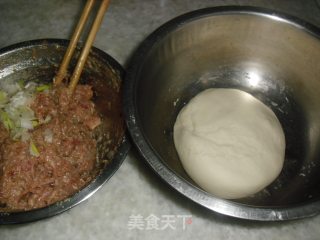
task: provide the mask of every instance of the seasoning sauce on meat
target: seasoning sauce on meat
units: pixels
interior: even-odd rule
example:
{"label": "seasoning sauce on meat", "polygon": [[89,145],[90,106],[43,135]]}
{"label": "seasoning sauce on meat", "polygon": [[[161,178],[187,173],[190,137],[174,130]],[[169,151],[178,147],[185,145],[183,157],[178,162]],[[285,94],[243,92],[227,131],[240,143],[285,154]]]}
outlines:
{"label": "seasoning sauce on meat", "polygon": [[[30,132],[30,138],[28,141],[12,140],[7,130],[1,124],[0,129],[0,205],[6,209],[19,210],[27,210],[44,207],[51,204],[64,199],[74,194],[90,182],[97,175],[96,160],[96,141],[93,137],[93,129],[100,124],[100,120],[94,104],[91,100],[93,93],[90,85],[78,85],[71,97],[66,86],[61,86],[54,88],[47,93],[41,92],[36,94],[31,107],[39,121],[45,123],[38,126]],[[30,140],[34,143],[39,153],[37,156],[30,154]]]}

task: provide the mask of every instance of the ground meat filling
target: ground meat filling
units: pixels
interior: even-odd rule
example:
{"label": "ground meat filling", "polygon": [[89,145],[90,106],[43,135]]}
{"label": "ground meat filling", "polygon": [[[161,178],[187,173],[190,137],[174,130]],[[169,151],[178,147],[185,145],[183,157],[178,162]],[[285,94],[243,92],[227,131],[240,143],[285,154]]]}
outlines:
{"label": "ground meat filling", "polygon": [[[66,86],[57,87],[47,92],[38,93],[35,97],[31,107],[40,123],[31,133],[30,140],[26,141],[15,141],[11,139],[6,129],[1,125],[0,130],[0,205],[5,208],[26,210],[43,207],[64,199],[70,196],[85,186],[92,180],[96,173],[95,169],[96,163],[96,142],[93,136],[93,129],[100,124],[100,119],[95,109],[95,105],[91,100],[93,93],[90,86],[86,85],[79,85],[71,97]],[[30,141],[34,143],[39,152],[39,156],[30,155]]]}

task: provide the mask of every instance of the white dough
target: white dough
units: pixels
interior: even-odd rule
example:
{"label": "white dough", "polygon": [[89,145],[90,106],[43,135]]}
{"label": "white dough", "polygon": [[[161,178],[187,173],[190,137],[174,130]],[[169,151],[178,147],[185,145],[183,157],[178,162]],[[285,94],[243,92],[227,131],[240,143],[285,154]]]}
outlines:
{"label": "white dough", "polygon": [[205,90],[196,96],[180,111],[174,126],[174,143],[180,159],[184,168],[190,177],[204,190],[218,197],[229,199],[233,199],[245,197],[260,191],[272,182],[279,174],[283,166],[285,151],[285,137],[280,123],[272,110],[251,95],[241,90],[217,88]]}

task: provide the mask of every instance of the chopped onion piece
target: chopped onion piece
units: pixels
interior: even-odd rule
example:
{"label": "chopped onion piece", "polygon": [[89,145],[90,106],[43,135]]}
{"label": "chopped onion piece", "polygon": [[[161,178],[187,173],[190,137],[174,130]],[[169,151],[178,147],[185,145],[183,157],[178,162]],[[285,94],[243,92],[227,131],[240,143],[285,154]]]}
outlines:
{"label": "chopped onion piece", "polygon": [[20,123],[21,128],[24,128],[29,130],[33,129],[33,121],[29,119],[22,119],[21,118]]}
{"label": "chopped onion piece", "polygon": [[8,101],[7,93],[3,91],[0,91],[0,107],[3,107]]}
{"label": "chopped onion piece", "polygon": [[31,139],[29,147],[29,151],[32,156],[39,157],[40,155],[39,151],[33,141]]}
{"label": "chopped onion piece", "polygon": [[12,120],[10,118],[7,112],[2,111],[0,112],[1,120],[7,130],[13,129],[14,128],[14,124]]}
{"label": "chopped onion piece", "polygon": [[16,94],[11,97],[9,105],[12,108],[17,108],[21,106],[25,106],[31,103],[32,99],[32,96],[28,93],[20,91],[16,93]]}
{"label": "chopped onion piece", "polygon": [[31,93],[35,91],[35,87],[36,88],[38,84],[34,82],[29,82],[25,85],[25,89],[29,92]]}
{"label": "chopped onion piece", "polygon": [[44,84],[42,85],[41,85],[37,87],[36,86],[36,91],[39,92],[46,91],[44,90],[49,90],[51,86],[48,84]]}
{"label": "chopped onion piece", "polygon": [[50,114],[49,116],[48,114],[45,119],[44,118],[43,123],[47,123],[50,122],[51,118]]}
{"label": "chopped onion piece", "polygon": [[[3,124],[10,132],[11,137],[16,140],[21,139],[25,141],[29,139],[27,132],[37,126],[39,122],[35,117],[34,111],[30,108],[36,89],[39,85],[34,82],[29,82],[24,84],[22,80],[18,81],[9,80],[5,81],[0,81],[0,119]],[[45,92],[47,88],[46,85],[40,85],[41,89]]]}
{"label": "chopped onion piece", "polygon": [[51,129],[45,129],[44,134],[44,140],[49,143],[52,143],[53,139],[53,133]]}
{"label": "chopped onion piece", "polygon": [[19,85],[15,80],[11,79],[9,80],[7,80],[1,81],[0,86],[0,88],[4,91],[9,95],[12,95],[21,90],[20,86]]}
{"label": "chopped onion piece", "polygon": [[33,127],[37,127],[39,125],[39,121],[36,119],[35,119],[31,121],[33,126]]}

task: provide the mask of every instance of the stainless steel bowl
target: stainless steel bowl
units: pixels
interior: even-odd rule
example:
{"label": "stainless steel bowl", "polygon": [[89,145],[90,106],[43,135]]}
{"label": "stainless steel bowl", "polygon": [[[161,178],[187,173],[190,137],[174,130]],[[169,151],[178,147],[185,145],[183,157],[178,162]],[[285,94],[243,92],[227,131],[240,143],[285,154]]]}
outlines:
{"label": "stainless steel bowl", "polygon": [[[203,9],[183,15],[163,25],[149,36],[137,50],[133,57],[126,77],[124,101],[127,125],[133,140],[143,157],[160,176],[176,190],[195,202],[213,211],[238,218],[268,221],[294,219],[315,215],[320,211],[320,154],[319,150],[320,132],[320,52],[319,29],[294,17],[263,9],[248,7],[220,7]],[[270,107],[281,121],[286,137],[286,156],[283,170],[278,178],[268,187],[252,197],[231,201],[218,198],[205,192],[190,179],[182,167],[173,144],[173,124],[180,109],[201,90],[212,88],[237,88],[250,93]]]}
{"label": "stainless steel bowl", "polygon": [[[97,177],[87,186],[69,198],[46,207],[29,211],[13,212],[6,211],[5,209],[0,209],[0,224],[4,224],[21,223],[33,221],[52,216],[63,212],[73,207],[91,196],[115,173],[122,163],[125,158],[130,146],[128,141],[124,134],[125,130],[125,125],[122,113],[121,101],[122,83],[124,72],[122,68],[111,56],[96,48],[92,48],[90,53],[80,80],[83,83],[91,83],[94,94],[93,100],[102,119],[102,123],[99,127],[97,146],[98,159],[100,168]],[[68,45],[68,40],[48,39],[36,40],[20,43],[0,50],[0,81],[18,80],[48,82],[52,82],[64,54]],[[75,66],[76,58],[71,61],[71,68]],[[76,56],[79,55],[79,49],[76,49]],[[104,131],[108,128],[108,132]]]}

